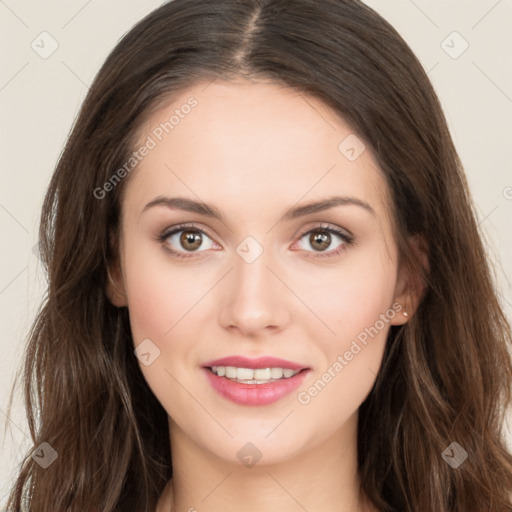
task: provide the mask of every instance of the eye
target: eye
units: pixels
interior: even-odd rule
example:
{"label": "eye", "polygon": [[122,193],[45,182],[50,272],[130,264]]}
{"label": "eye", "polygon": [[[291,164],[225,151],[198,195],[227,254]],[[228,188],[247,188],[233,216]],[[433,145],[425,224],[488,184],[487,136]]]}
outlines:
{"label": "eye", "polygon": [[[354,240],[352,236],[345,232],[335,228],[327,226],[318,226],[301,235],[300,240],[301,242],[304,238],[307,244],[311,247],[312,251],[307,250],[307,252],[315,252],[320,257],[329,257],[339,255],[348,246],[352,244]],[[333,247],[333,243],[335,243],[338,238],[339,243]],[[327,251],[330,247],[331,251]]]}
{"label": "eye", "polygon": [[[168,229],[163,232],[157,237],[164,249],[175,257],[187,259],[196,256],[196,254],[215,247],[216,245],[205,231],[193,225],[179,225]],[[354,242],[353,236],[339,229],[328,226],[318,226],[302,234],[299,239],[299,242],[305,239],[307,244],[313,249],[311,250],[306,249],[306,252],[315,253],[315,257],[330,257],[338,255],[350,245]],[[337,238],[339,243],[332,248],[333,242],[335,243]],[[331,247],[330,251],[326,250]]]}
{"label": "eye", "polygon": [[193,257],[195,253],[204,251],[198,249],[209,249],[213,248],[214,244],[211,238],[202,230],[194,226],[180,225],[163,232],[157,239],[163,244],[164,248],[178,258],[188,258]]}

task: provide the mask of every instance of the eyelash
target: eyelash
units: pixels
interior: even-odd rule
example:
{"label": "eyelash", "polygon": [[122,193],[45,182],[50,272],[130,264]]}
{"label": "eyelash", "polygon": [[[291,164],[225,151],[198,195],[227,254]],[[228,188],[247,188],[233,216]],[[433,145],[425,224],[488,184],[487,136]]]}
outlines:
{"label": "eyelash", "polygon": [[[165,243],[169,237],[179,232],[187,230],[196,231],[206,236],[211,239],[208,233],[192,224],[180,224],[164,230],[157,238],[158,242],[160,242],[165,250],[170,253],[175,257],[182,259],[189,259],[195,257],[196,252],[191,252],[187,253],[169,248]],[[343,243],[342,245],[332,252],[317,252],[315,257],[324,258],[328,258],[337,256],[349,246],[354,245],[354,237],[342,231],[332,227],[323,225],[319,225],[301,234],[298,238],[300,240],[306,235],[316,231],[333,234],[342,239]]]}

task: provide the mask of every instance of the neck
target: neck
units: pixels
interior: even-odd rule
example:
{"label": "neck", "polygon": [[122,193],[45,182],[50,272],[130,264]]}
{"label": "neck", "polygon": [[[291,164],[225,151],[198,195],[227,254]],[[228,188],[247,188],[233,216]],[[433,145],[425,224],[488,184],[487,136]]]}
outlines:
{"label": "neck", "polygon": [[217,512],[237,509],[252,512],[275,509],[284,512],[295,512],[299,510],[330,512],[370,512],[375,510],[364,499],[359,490],[360,482],[357,471],[357,413],[344,425],[343,429],[317,444],[313,439],[308,449],[303,449],[300,454],[290,459],[271,464],[263,464],[264,457],[254,465],[250,467],[218,457],[195,443],[173,422],[169,421],[172,451],[173,477],[161,497],[157,512],[167,512],[180,510],[208,512]]}

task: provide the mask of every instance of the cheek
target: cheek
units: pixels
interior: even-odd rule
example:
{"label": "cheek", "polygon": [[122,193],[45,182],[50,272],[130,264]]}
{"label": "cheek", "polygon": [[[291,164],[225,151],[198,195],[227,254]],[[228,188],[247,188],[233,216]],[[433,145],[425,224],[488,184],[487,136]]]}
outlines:
{"label": "cheek", "polygon": [[[194,352],[189,350],[193,329],[199,320],[194,314],[196,310],[194,306],[206,292],[208,280],[195,279],[191,283],[191,272],[180,272],[178,265],[172,263],[167,255],[158,249],[142,242],[130,244],[127,240],[123,265],[131,331],[135,346],[139,346],[143,342],[150,346],[151,362],[147,365],[140,359],[139,365],[148,385],[169,414],[179,414],[180,410],[186,410],[187,395],[173,378],[184,383],[183,377],[180,373],[182,367],[189,368],[192,364]],[[145,340],[152,341],[149,345]]]}
{"label": "cheek", "polygon": [[[375,324],[383,314],[389,313],[393,300],[397,276],[396,267],[383,248],[376,245],[349,253],[337,265],[314,272],[304,272],[299,275],[301,293],[310,308],[325,325],[323,326],[317,322],[315,326],[321,329],[323,339],[328,340],[328,346],[341,350],[349,341]],[[377,325],[382,329],[380,321]]]}
{"label": "cheek", "polygon": [[126,257],[124,261],[125,286],[128,298],[128,305],[133,336],[136,344],[145,338],[163,340],[171,336],[174,328],[180,323],[187,320],[187,313],[201,298],[207,292],[207,286],[201,284],[204,280],[194,278],[191,282],[191,272],[179,271],[179,266],[171,261],[170,257],[157,247],[143,247],[144,244],[131,246],[127,243],[126,250]]}
{"label": "cheek", "polygon": [[380,367],[391,322],[396,313],[392,307],[396,278],[396,268],[389,257],[376,257],[377,251],[362,251],[352,258],[346,258],[337,271],[326,273],[324,277],[317,273],[304,289],[310,289],[308,297],[317,316],[323,320],[330,330],[316,322],[314,331],[310,323],[310,338],[315,339],[324,357],[314,374],[301,389],[297,399],[310,415],[321,419],[322,424],[338,425],[346,419],[348,415],[356,411],[371,389]]}

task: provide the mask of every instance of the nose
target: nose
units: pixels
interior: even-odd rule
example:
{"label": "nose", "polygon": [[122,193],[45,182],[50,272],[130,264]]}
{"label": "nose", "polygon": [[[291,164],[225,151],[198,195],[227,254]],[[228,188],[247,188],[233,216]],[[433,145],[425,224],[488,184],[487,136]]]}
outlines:
{"label": "nose", "polygon": [[289,298],[286,293],[286,288],[272,270],[274,265],[268,259],[265,250],[262,255],[250,264],[236,254],[234,258],[234,269],[229,273],[228,281],[222,289],[220,298],[221,302],[219,322],[226,329],[238,332],[245,337],[253,337],[267,333],[280,331],[286,327],[290,321]]}

